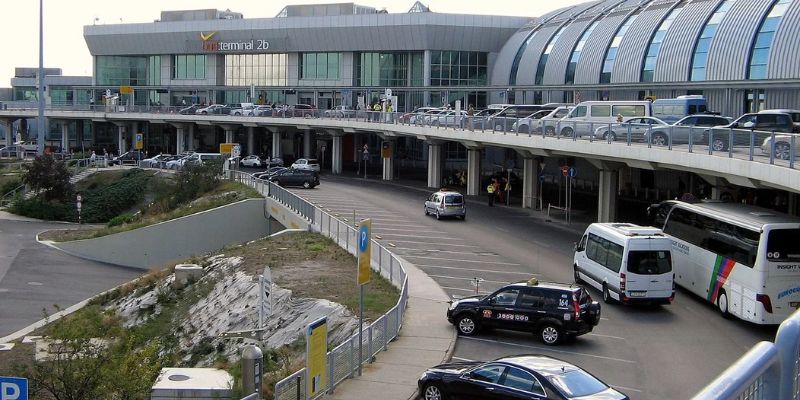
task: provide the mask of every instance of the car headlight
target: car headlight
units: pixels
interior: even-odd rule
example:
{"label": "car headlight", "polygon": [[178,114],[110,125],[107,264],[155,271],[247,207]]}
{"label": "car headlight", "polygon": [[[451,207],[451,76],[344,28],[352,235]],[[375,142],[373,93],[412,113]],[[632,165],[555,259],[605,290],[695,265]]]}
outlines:
{"label": "car headlight", "polygon": [[452,301],[454,302],[451,302],[448,308],[448,310],[452,310],[455,309],[458,303],[457,301]]}

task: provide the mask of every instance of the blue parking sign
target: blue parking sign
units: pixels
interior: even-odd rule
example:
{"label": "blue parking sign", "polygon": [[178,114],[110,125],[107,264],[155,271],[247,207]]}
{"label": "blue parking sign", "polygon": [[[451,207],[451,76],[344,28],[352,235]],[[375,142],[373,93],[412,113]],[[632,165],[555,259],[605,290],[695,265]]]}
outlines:
{"label": "blue parking sign", "polygon": [[28,400],[28,382],[26,378],[12,377],[4,377],[0,376],[0,400]]}

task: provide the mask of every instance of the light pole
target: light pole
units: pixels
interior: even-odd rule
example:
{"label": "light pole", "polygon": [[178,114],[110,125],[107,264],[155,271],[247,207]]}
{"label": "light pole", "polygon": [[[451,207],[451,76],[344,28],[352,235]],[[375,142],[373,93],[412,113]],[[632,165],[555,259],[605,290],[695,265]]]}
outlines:
{"label": "light pole", "polygon": [[39,0],[40,11],[39,22],[39,57],[38,80],[38,95],[37,138],[37,154],[40,156],[44,154],[45,130],[44,105],[44,82],[43,51],[43,0]]}

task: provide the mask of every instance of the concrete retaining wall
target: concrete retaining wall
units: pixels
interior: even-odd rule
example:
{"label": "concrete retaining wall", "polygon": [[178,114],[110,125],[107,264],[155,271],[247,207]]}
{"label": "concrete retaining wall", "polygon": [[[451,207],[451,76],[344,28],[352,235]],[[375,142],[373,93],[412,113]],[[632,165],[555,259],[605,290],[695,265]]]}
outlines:
{"label": "concrete retaining wall", "polygon": [[268,212],[276,221],[288,229],[297,229],[306,231],[309,230],[309,222],[298,214],[273,198],[267,198]]}
{"label": "concrete retaining wall", "polygon": [[146,269],[157,266],[165,266],[185,259],[192,256],[218,250],[227,245],[241,243],[264,237],[270,234],[268,221],[264,216],[265,199],[248,199],[233,204],[145,227],[99,238],[48,244],[66,252],[83,258],[125,266]]}

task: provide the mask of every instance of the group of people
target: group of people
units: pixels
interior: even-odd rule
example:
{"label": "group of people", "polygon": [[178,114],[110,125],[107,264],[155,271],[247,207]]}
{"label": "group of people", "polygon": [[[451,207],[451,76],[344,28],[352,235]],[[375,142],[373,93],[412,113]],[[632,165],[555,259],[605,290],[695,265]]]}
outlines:
{"label": "group of people", "polygon": [[491,208],[496,202],[502,203],[506,201],[508,196],[510,195],[511,187],[510,181],[502,177],[493,177],[488,185],[486,189],[488,197],[488,204]]}

